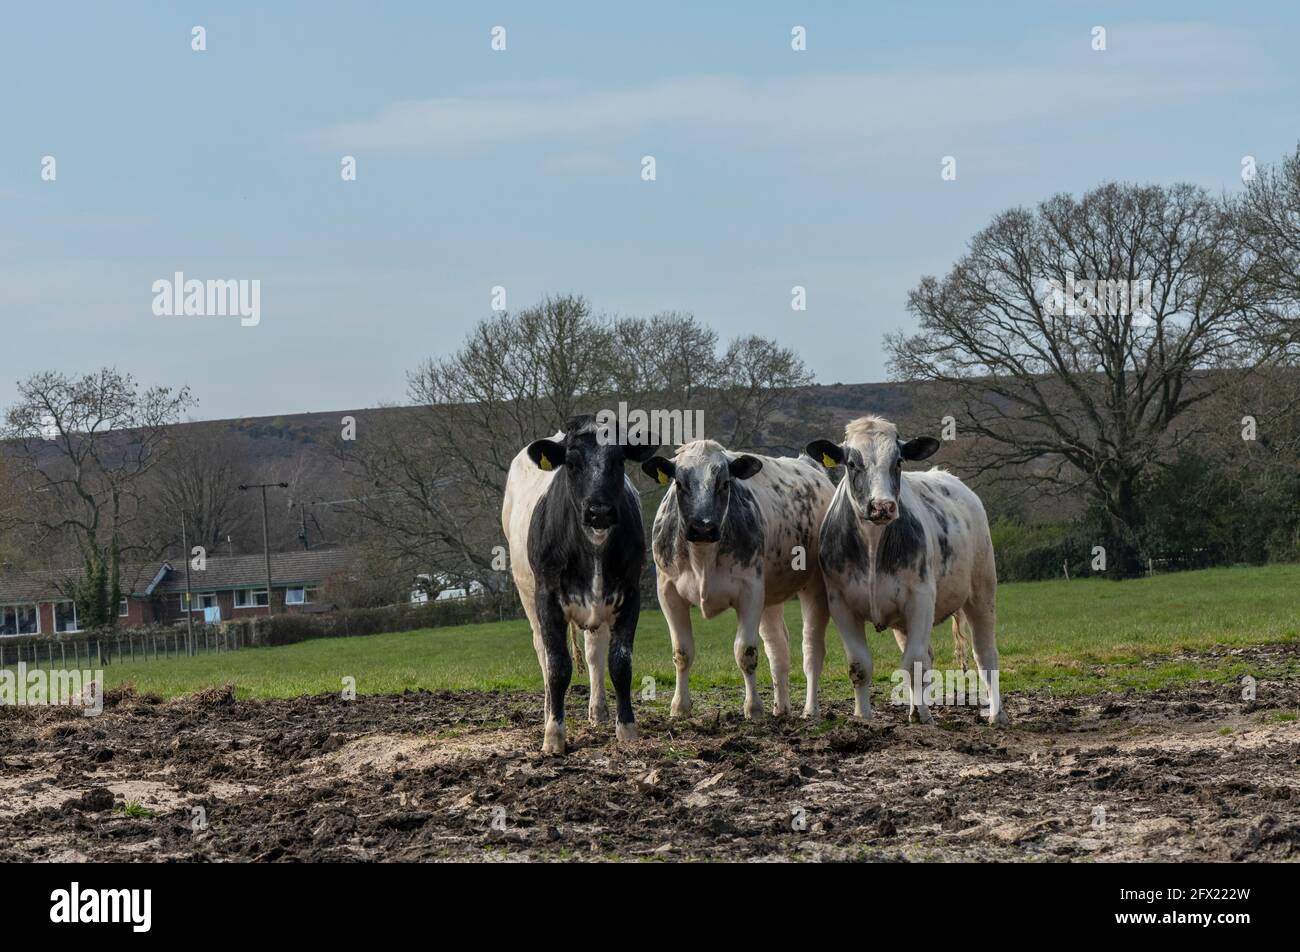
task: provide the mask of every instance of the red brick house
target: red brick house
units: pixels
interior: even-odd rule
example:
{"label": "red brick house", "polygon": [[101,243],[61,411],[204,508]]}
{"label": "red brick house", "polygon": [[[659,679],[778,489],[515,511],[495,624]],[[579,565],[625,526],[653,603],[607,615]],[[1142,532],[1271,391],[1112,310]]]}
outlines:
{"label": "red brick house", "polygon": [[[80,569],[58,572],[0,573],[0,637],[55,633],[82,631],[74,604],[65,594],[81,573]],[[214,607],[221,622],[267,612],[266,560],[261,554],[234,557],[208,556],[204,570],[189,569],[190,609],[198,622]],[[356,559],[351,551],[343,548],[271,554],[271,599],[276,612],[316,612],[330,610],[320,595],[327,580],[351,574]],[[119,625],[184,622],[186,615],[186,578],[185,563],[159,562],[122,566],[121,585],[124,595],[119,606]]]}

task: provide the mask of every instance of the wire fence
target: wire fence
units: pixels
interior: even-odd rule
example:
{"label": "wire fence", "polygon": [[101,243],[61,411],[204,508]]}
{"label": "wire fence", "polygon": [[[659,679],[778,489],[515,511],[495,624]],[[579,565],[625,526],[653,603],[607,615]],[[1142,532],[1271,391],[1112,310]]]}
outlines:
{"label": "wire fence", "polygon": [[113,664],[125,664],[178,657],[187,657],[236,651],[248,646],[240,627],[197,626],[191,639],[187,631],[128,633],[117,636],[80,638],[64,636],[13,642],[9,643],[0,637],[0,670],[16,670],[20,662],[30,669],[66,670],[85,666],[104,667]]}

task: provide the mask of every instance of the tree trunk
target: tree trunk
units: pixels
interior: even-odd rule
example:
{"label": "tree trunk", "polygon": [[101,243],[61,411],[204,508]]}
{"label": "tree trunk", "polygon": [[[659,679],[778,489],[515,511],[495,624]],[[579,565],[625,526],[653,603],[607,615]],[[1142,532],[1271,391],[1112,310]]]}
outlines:
{"label": "tree trunk", "polygon": [[1142,574],[1142,563],[1139,551],[1137,535],[1137,495],[1134,480],[1130,478],[1122,478],[1114,486],[1107,500],[1108,536],[1106,543],[1106,577],[1116,580],[1135,578]]}

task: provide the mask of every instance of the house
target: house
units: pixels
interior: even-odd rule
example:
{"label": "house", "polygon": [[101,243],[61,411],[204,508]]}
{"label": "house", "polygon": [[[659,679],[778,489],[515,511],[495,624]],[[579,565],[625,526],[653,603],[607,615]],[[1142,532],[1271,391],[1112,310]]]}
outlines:
{"label": "house", "polygon": [[[331,608],[322,599],[322,589],[330,579],[351,574],[356,556],[347,548],[271,553],[271,588],[268,596],[264,555],[209,556],[203,568],[190,567],[188,608],[196,621],[224,621],[267,612],[268,598],[277,612],[320,612]],[[84,571],[76,570],[0,574],[0,637],[52,633],[70,633],[82,630],[75,603],[66,595]],[[183,622],[186,617],[186,563],[161,561],[122,566],[118,624],[126,626]]]}
{"label": "house", "polygon": [[465,598],[485,594],[486,588],[480,581],[472,580],[467,588],[463,585],[453,585],[448,577],[440,574],[435,576],[423,572],[415,577],[415,586],[409,594],[409,604],[426,604],[431,601],[442,601]]}

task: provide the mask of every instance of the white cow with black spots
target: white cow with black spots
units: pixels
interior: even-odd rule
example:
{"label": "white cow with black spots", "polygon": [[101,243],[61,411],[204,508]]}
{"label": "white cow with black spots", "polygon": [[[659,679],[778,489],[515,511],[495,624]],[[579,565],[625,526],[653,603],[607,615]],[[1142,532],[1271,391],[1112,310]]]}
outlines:
{"label": "white cow with black spots", "polygon": [[706,619],[735,608],[738,622],[733,654],[745,680],[744,716],[752,718],[762,713],[756,683],[757,647],[761,635],[771,668],[774,686],[773,714],[789,714],[789,634],[783,615],[785,602],[797,595],[802,608],[804,669],[807,677],[806,717],[818,714],[818,684],[824,659],[827,606],[817,554],[817,531],[834,489],[823,469],[809,458],[781,458],[732,453],[712,440],[699,440],[680,446],[672,461],[656,456],[641,465],[646,473],[669,488],[658,509],[652,532],[652,549],[656,565],[659,600],[671,633],[677,682],[670,712],[676,717],[690,714],[689,672],[696,652],[689,608],[696,605]]}
{"label": "white cow with black spots", "polygon": [[962,622],[972,629],[974,655],[990,721],[1006,723],[998,686],[999,657],[996,642],[996,567],[987,516],[978,496],[956,477],[944,471],[902,472],[903,460],[925,460],[938,449],[938,441],[928,436],[901,442],[894,424],[873,415],[849,422],[842,444],[820,439],[808,444],[807,453],[830,469],[843,464],[847,469],[821,524],[819,556],[827,590],[829,611],[844,641],[855,697],[855,715],[870,717],[871,654],[863,630],[868,621],[879,631],[891,627],[900,647],[911,718],[932,721],[922,686],[932,665],[931,628],[951,616],[958,653],[963,653]]}

